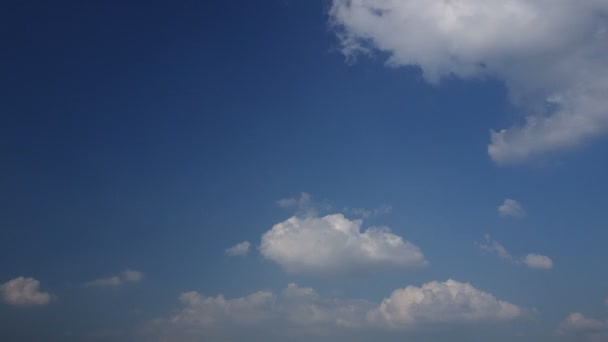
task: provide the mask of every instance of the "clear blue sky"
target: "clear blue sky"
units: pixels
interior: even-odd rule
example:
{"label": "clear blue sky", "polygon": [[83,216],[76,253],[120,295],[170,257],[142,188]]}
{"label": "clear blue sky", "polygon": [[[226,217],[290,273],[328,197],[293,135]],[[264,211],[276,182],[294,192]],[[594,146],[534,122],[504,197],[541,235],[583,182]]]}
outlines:
{"label": "clear blue sky", "polygon": [[[608,295],[606,210],[608,206],[607,105],[603,99],[606,71],[606,7],[601,1],[573,11],[574,1],[524,6],[522,0],[506,1],[521,11],[514,16],[487,14],[488,1],[458,0],[464,7],[445,13],[414,1],[235,1],[184,1],[169,2],[77,1],[30,1],[7,4],[1,14],[3,50],[1,67],[2,106],[0,132],[1,243],[0,256],[0,339],[7,341],[158,341],[239,340],[246,336],[260,340],[344,341],[373,339],[427,341],[604,341],[608,336]],[[521,13],[546,14],[545,22],[524,39],[517,29],[536,22]],[[346,307],[362,311],[347,318],[341,319]],[[465,12],[476,20],[449,21]],[[411,293],[392,292],[410,286]]]}

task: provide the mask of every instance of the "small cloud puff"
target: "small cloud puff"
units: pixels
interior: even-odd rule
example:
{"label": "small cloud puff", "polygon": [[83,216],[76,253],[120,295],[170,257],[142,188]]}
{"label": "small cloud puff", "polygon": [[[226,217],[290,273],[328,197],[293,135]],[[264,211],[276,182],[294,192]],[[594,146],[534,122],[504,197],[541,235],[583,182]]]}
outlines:
{"label": "small cloud puff", "polygon": [[127,269],[126,270],[117,275],[109,277],[96,279],[85,283],[85,286],[90,287],[117,287],[122,285],[126,283],[137,283],[143,279],[143,273],[139,271]]}
{"label": "small cloud puff", "polygon": [[531,268],[546,269],[551,269],[553,268],[553,264],[552,260],[548,257],[543,255],[537,254],[529,254],[524,258],[523,257],[522,262],[526,265]]}
{"label": "small cloud puff", "polygon": [[522,206],[518,201],[511,199],[505,199],[502,205],[501,204],[498,208],[499,215],[503,217],[518,218],[518,219],[526,217],[526,213]]}
{"label": "small cloud puff", "polygon": [[243,242],[239,243],[225,250],[226,255],[231,256],[244,256],[248,254],[250,250],[250,244],[247,240]]}
{"label": "small cloud puff", "polygon": [[4,301],[10,305],[26,307],[29,306],[41,306],[49,304],[51,300],[51,295],[47,292],[43,292],[39,290],[40,282],[33,278],[19,277],[8,281],[1,285],[0,286],[0,292]]}

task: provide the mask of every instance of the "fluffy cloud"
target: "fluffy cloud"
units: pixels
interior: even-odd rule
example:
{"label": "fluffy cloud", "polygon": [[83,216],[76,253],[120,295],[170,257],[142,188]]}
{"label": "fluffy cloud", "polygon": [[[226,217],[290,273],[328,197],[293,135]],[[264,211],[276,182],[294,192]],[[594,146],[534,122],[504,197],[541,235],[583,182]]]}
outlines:
{"label": "fluffy cloud", "polygon": [[[289,340],[290,334],[308,335],[349,331],[393,329],[414,330],[418,325],[453,323],[477,323],[485,321],[499,321],[515,319],[524,315],[524,310],[513,304],[499,300],[490,294],[481,291],[468,284],[450,280],[444,282],[431,282],[419,287],[411,286],[397,290],[379,304],[363,300],[355,300],[323,297],[313,289],[300,287],[295,284],[291,284],[279,294],[266,291],[257,292],[240,298],[227,299],[222,296],[207,297],[195,292],[181,293],[180,300],[185,307],[173,316],[152,321],[147,333],[160,334],[167,338],[185,340],[184,333],[194,340],[204,337],[212,341],[214,336],[221,340],[238,331],[248,331],[248,334],[262,331],[266,338],[272,334],[288,334],[282,337]],[[271,327],[281,327],[278,330]]]}
{"label": "fluffy cloud", "polygon": [[577,312],[578,313],[573,313],[566,317],[559,326],[558,333],[562,335],[569,335],[575,337],[577,341],[587,340],[588,341],[595,341],[599,342],[608,340],[608,321],[602,321],[595,319],[586,317],[582,314]]}
{"label": "fluffy cloud", "polygon": [[396,290],[375,309],[367,315],[370,319],[393,328],[399,328],[417,324],[440,322],[475,322],[489,320],[508,320],[523,315],[522,309],[517,306],[507,302],[498,300],[490,294],[481,291],[468,284],[449,280],[443,283],[437,282],[432,282],[425,284],[421,287],[409,286],[405,288]]}
{"label": "fluffy cloud", "polygon": [[503,203],[498,208],[499,213],[502,217],[521,218],[525,217],[526,213],[522,206],[518,201],[511,199],[505,199]]}
{"label": "fluffy cloud", "polygon": [[11,305],[18,306],[40,306],[49,304],[51,297],[49,293],[40,291],[40,282],[33,278],[19,277],[8,281],[1,285],[0,286],[0,292],[5,302]]}
{"label": "fluffy cloud", "polygon": [[362,220],[349,220],[341,214],[335,214],[322,217],[311,216],[305,217],[295,216],[275,225],[263,235],[259,249],[264,257],[281,265],[286,271],[294,273],[340,274],[362,271],[366,271],[385,266],[408,268],[426,265],[426,261],[420,249],[401,237],[394,234],[387,227],[371,227],[361,232]]}
{"label": "fluffy cloud", "polygon": [[529,254],[521,258],[517,258],[511,255],[503,245],[494,240],[488,235],[486,234],[484,242],[480,243],[479,247],[483,252],[497,255],[500,259],[517,264],[523,264],[530,268],[543,269],[553,269],[553,262],[549,257],[539,254]]}
{"label": "fluffy cloud", "polygon": [[247,240],[243,242],[239,243],[225,250],[225,253],[229,256],[244,256],[248,254],[250,250],[250,244]]}
{"label": "fluffy cloud", "polygon": [[548,257],[543,255],[535,254],[529,254],[524,258],[523,257],[522,262],[526,265],[531,268],[545,269],[549,269],[553,268],[553,264],[552,260]]}
{"label": "fluffy cloud", "polygon": [[504,81],[513,103],[526,118],[509,128],[491,132],[488,154],[498,164],[517,163],[532,160],[546,154],[575,147],[608,130],[608,69],[605,62],[608,57],[608,6],[606,1],[548,0],[347,0],[334,0],[330,12],[330,19],[340,40],[343,53],[350,59],[361,53],[368,54],[375,50],[388,53],[388,64],[392,66],[419,66],[427,80],[436,83],[448,75],[465,78],[495,77]]}
{"label": "fluffy cloud", "polygon": [[127,269],[119,274],[111,277],[103,278],[96,279],[85,283],[85,286],[92,287],[117,287],[126,283],[136,283],[140,281],[143,277],[143,273],[139,271]]}

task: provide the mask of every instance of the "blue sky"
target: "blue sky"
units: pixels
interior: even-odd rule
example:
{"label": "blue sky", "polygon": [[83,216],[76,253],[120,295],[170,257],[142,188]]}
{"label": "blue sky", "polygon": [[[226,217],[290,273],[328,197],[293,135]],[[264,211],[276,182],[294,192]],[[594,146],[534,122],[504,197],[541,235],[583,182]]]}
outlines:
{"label": "blue sky", "polygon": [[608,339],[608,286],[605,217],[608,187],[606,75],[608,8],[602,1],[478,1],[243,1],[113,2],[18,2],[2,12],[4,51],[2,70],[3,109],[0,142],[3,161],[0,171],[2,244],[0,251],[0,336],[6,341],[182,341],[281,340],[544,341],[604,341]]}

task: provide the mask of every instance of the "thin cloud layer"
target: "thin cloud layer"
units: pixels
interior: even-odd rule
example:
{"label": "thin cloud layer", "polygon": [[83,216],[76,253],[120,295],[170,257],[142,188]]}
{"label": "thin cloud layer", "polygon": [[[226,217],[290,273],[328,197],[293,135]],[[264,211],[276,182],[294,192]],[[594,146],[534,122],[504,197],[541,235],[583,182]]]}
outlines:
{"label": "thin cloud layer", "polygon": [[531,253],[521,258],[517,258],[510,254],[504,246],[492,238],[488,235],[486,235],[483,242],[479,244],[480,250],[486,253],[493,254],[499,257],[500,259],[517,264],[523,264],[530,268],[541,269],[553,269],[553,263],[550,257],[539,254]]}
{"label": "thin cloud layer", "polygon": [[389,54],[387,64],[391,66],[418,66],[428,81],[435,83],[448,76],[456,76],[464,79],[495,77],[505,82],[513,103],[522,113],[523,119],[509,128],[491,131],[488,153],[497,164],[514,164],[533,160],[548,154],[573,148],[608,131],[608,69],[605,62],[608,57],[608,2],[598,0],[583,1],[573,0],[452,0],[334,0],[329,13],[331,22],[340,41],[343,53],[351,60],[359,54],[369,54],[376,50]]}
{"label": "thin cloud layer", "polygon": [[40,291],[40,282],[33,278],[19,277],[8,281],[1,285],[0,286],[0,292],[4,301],[8,304],[12,305],[25,307],[30,306],[41,306],[49,304],[51,300],[51,295],[47,292]]}
{"label": "thin cloud layer", "polygon": [[85,283],[85,286],[90,287],[117,287],[127,283],[136,283],[142,280],[144,276],[142,272],[134,270],[127,269],[119,274],[111,277],[103,278],[96,279]]}
{"label": "thin cloud layer", "polygon": [[362,220],[349,220],[341,214],[334,214],[321,217],[292,217],[275,225],[263,235],[259,249],[264,257],[277,263],[290,273],[333,274],[341,274],[373,270],[379,267],[390,267],[409,268],[423,266],[427,263],[423,254],[419,248],[401,237],[392,233],[388,227],[371,227],[361,232]]}
{"label": "thin cloud layer", "polygon": [[264,331],[267,338],[270,333],[285,334],[281,337],[288,339],[294,334],[311,336],[322,333],[335,333],[339,331],[390,330],[399,329],[415,331],[420,325],[454,323],[478,323],[486,321],[503,321],[512,320],[525,315],[525,310],[513,304],[499,300],[490,294],[481,291],[468,284],[450,280],[444,282],[430,282],[419,287],[411,286],[396,290],[378,305],[368,301],[326,297],[321,296],[313,289],[300,287],[295,284],[291,284],[279,294],[267,291],[257,292],[247,296],[228,300],[222,296],[207,297],[195,292],[183,293],[180,298],[184,308],[171,317],[154,320],[147,328],[147,333],[160,335],[166,338],[185,338],[184,333],[193,340],[201,338],[214,341],[214,336],[221,340],[232,333],[246,331],[250,333]]}
{"label": "thin cloud layer", "polygon": [[244,256],[248,254],[250,250],[250,244],[247,240],[243,242],[239,243],[225,250],[226,255],[231,256]]}
{"label": "thin cloud layer", "polygon": [[526,213],[522,205],[518,201],[511,199],[505,199],[503,203],[498,207],[498,211],[501,217],[505,217],[516,218],[520,219],[525,217]]}

